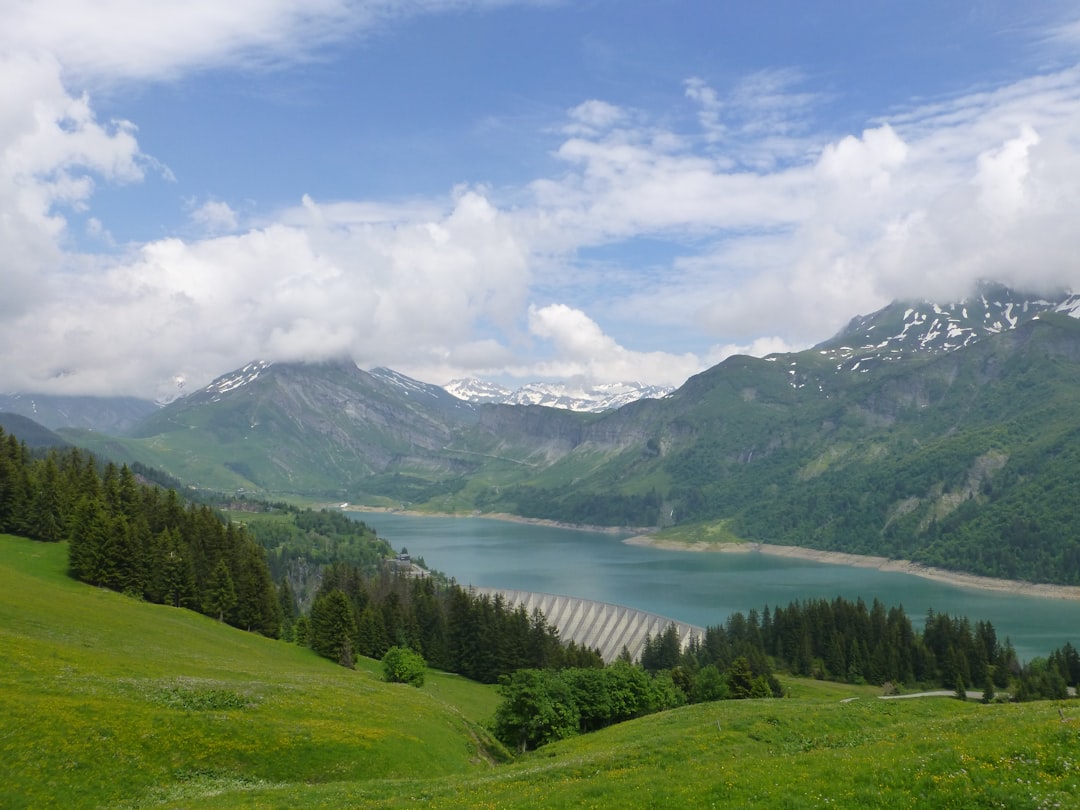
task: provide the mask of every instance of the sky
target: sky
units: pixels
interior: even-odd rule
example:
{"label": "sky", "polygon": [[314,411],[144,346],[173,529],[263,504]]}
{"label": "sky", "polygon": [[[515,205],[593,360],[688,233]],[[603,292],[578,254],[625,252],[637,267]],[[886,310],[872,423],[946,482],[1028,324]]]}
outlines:
{"label": "sky", "polygon": [[364,369],[383,365],[430,383],[473,376],[512,385],[543,379],[598,383],[631,380],[674,386],[731,355],[805,349],[895,299],[957,300],[986,279],[1037,292],[1080,286],[1080,8],[1061,0],[760,0],[229,0],[0,0],[0,392],[172,397],[254,360],[313,361],[351,357]]}

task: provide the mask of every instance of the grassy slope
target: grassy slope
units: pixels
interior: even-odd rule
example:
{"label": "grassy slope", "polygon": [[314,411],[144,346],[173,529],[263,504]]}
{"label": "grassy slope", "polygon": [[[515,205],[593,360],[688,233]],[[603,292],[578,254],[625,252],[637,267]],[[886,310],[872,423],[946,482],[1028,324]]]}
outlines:
{"label": "grassy slope", "polygon": [[258,785],[383,780],[427,774],[438,776],[489,769],[476,739],[484,735],[465,715],[480,719],[491,715],[498,698],[493,689],[435,673],[423,691],[380,682],[377,662],[365,662],[353,673],[302,649],[235,630],[190,612],[136,602],[127,597],[70,581],[64,574],[67,549],[0,535],[0,771],[0,807],[22,807],[151,804],[173,796],[189,804],[209,791]]}
{"label": "grassy slope", "polygon": [[339,807],[806,807],[1071,807],[1080,793],[1080,710],[1051,703],[985,706],[944,698],[880,702],[871,688],[792,681],[790,700],[729,702],[684,708],[543,748],[507,765],[491,766],[482,759],[469,720],[490,716],[496,698],[492,689],[436,674],[424,691],[381,684],[372,661],[351,673],[302,649],[244,634],[187,612],[145,604],[72,582],[63,575],[65,548],[0,536],[0,802],[0,806]]}

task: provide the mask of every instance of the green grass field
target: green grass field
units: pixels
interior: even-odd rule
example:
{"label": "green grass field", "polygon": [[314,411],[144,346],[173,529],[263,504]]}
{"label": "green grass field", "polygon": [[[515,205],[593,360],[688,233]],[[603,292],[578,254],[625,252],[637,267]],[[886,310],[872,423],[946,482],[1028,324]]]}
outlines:
{"label": "green grass field", "polygon": [[83,807],[666,808],[676,807],[1015,808],[1074,807],[1080,803],[1080,706],[1070,703],[982,705],[945,698],[880,701],[874,688],[791,680],[788,699],[707,704],[652,716],[549,746],[506,763],[482,727],[499,699],[493,688],[432,672],[423,690],[380,682],[377,662],[361,661],[356,671],[344,670],[304,649],[250,635],[188,612],[143,603],[71,581],[64,575],[66,548],[0,535],[0,807]]}

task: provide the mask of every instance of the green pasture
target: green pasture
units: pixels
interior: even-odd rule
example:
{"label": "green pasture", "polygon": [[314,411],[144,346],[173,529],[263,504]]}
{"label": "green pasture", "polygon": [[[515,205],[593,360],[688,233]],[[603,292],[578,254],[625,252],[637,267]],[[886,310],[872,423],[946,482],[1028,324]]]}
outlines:
{"label": "green pasture", "polygon": [[548,746],[510,761],[483,728],[499,698],[494,688],[433,672],[422,690],[381,682],[379,663],[363,659],[355,670],[342,669],[302,648],[235,630],[190,612],[152,605],[71,581],[65,576],[66,548],[0,535],[0,807],[96,807],[635,808],[1018,808],[1075,807],[1080,799],[1080,707],[1070,702],[984,705],[943,697],[880,701],[877,688],[785,679],[786,699],[703,704],[655,715]]}

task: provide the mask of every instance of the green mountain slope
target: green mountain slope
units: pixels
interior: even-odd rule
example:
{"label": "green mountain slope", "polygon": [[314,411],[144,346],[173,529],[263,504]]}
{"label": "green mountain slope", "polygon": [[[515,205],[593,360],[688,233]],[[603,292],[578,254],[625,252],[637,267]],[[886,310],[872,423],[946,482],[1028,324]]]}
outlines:
{"label": "green mountain slope", "polygon": [[687,524],[723,522],[728,535],[751,540],[899,557],[990,575],[1072,583],[1080,582],[1080,504],[1067,494],[1080,486],[1080,410],[1080,321],[1060,315],[1046,315],[953,352],[913,356],[863,374],[840,370],[818,350],[763,359],[734,358],[694,378],[673,395],[638,414],[620,412],[599,423],[601,428],[625,419],[641,438],[590,470],[581,462],[590,456],[583,444],[534,477],[480,501],[488,509],[588,523]]}
{"label": "green mountain slope", "polygon": [[[496,696],[490,688],[435,674],[425,691],[381,682],[377,662],[363,662],[357,671],[344,670],[309,650],[242,632],[188,611],[144,603],[67,579],[66,544],[42,544],[9,536],[0,536],[0,715],[0,806],[12,808],[145,806],[172,799],[193,807],[209,794],[258,786],[443,776],[489,769],[482,743],[487,735],[474,723],[493,711]],[[478,716],[470,720],[455,704]]]}
{"label": "green mountain slope", "polygon": [[548,746],[511,763],[494,765],[485,757],[478,720],[494,711],[493,690],[432,672],[423,690],[378,682],[372,661],[350,672],[303,649],[238,631],[192,613],[143,603],[66,579],[65,547],[0,536],[0,793],[2,807],[189,807],[554,808],[738,807],[839,808],[1035,807],[1070,806],[1076,794],[1076,752],[1080,743],[1080,717],[1071,703],[979,704],[947,698],[881,701],[873,688],[794,680],[786,684],[790,699],[703,704],[637,720]]}
{"label": "green mountain slope", "polygon": [[971,300],[950,305],[896,304],[851,324],[848,331],[812,350],[763,358],[734,357],[695,377],[664,400],[645,400],[605,414],[579,414],[535,406],[473,405],[455,400],[440,390],[389,372],[369,375],[348,362],[318,366],[255,364],[157,412],[129,440],[98,438],[90,449],[155,466],[198,486],[455,511],[480,510],[587,524],[722,529],[724,537],[905,558],[983,575],[1080,584],[1080,502],[1070,496],[1080,481],[1080,321],[1064,313],[1076,309],[1077,299],[1031,300],[989,286]]}
{"label": "green mountain slope", "polygon": [[63,447],[69,444],[64,438],[31,419],[18,413],[0,412],[0,427],[4,432],[18,435],[22,441],[32,448]]}

